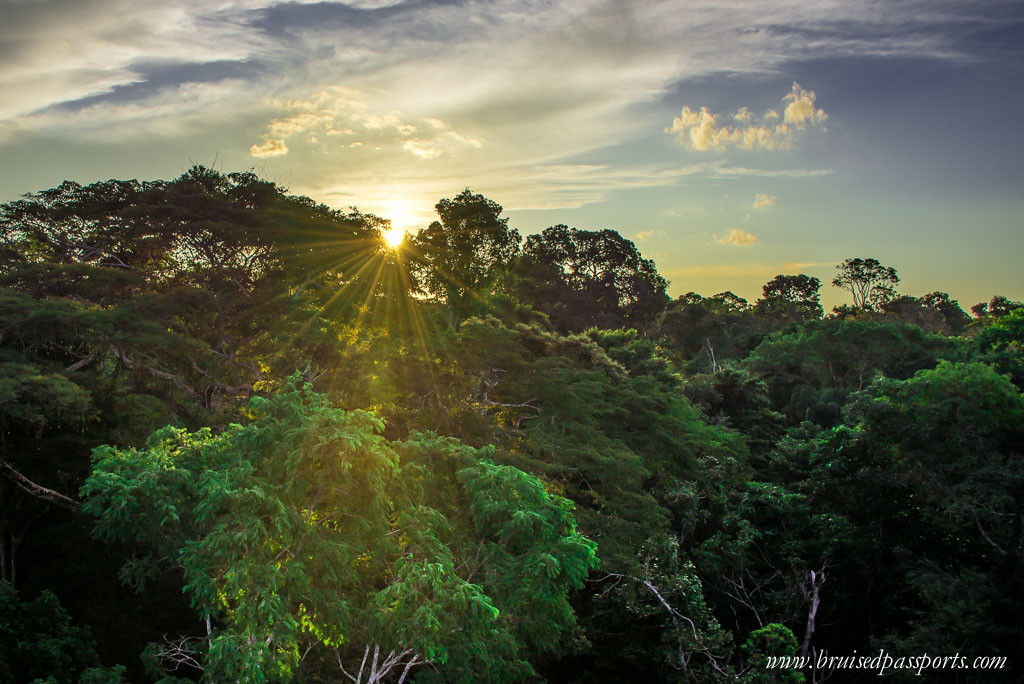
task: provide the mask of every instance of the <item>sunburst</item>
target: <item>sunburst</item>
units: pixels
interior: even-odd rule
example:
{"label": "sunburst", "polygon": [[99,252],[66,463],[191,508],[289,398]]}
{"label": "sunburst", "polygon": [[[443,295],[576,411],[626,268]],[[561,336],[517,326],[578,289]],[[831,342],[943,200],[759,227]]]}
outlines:
{"label": "sunburst", "polygon": [[387,246],[394,250],[399,248],[404,241],[406,234],[406,230],[401,227],[389,227],[382,232],[382,237]]}

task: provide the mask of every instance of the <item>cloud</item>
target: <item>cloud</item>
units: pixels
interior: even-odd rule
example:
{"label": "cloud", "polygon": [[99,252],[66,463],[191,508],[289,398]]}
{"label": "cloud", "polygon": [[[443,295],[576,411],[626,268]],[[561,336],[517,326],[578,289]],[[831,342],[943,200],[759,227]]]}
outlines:
{"label": "cloud", "polygon": [[645,242],[656,233],[652,230],[647,231],[640,231],[633,234],[634,238],[641,242]]}
{"label": "cloud", "polygon": [[[347,87],[335,86],[317,92],[305,98],[272,101],[272,105],[281,111],[280,115],[271,119],[262,135],[264,143],[250,146],[250,154],[256,157],[279,156],[289,153],[285,140],[292,137],[300,137],[323,151],[345,147],[350,149],[362,146],[365,138],[373,143],[376,150],[399,148],[422,160],[436,159],[461,147],[480,148],[485,143],[483,139],[455,131],[451,125],[436,117],[427,117],[411,122],[402,112],[394,110],[383,113],[374,112],[375,102],[371,94]],[[358,135],[358,140],[345,140],[339,145],[335,138],[350,138]]]}
{"label": "cloud", "polygon": [[716,234],[712,235],[715,243],[723,245],[729,244],[738,246],[742,246],[754,244],[757,240],[757,236],[738,228],[733,228],[726,236],[720,237]]}
{"label": "cloud", "polygon": [[755,199],[753,205],[753,209],[765,209],[773,206],[776,202],[776,196],[763,193],[759,193],[755,195]]}
{"label": "cloud", "polygon": [[[822,124],[828,117],[823,110],[814,108],[816,97],[814,91],[809,91],[800,87],[798,83],[794,82],[790,93],[784,97],[783,101],[788,103],[784,111],[784,121],[788,124],[802,127],[808,124]],[[774,110],[770,110],[771,114],[777,115]]]}
{"label": "cloud", "polygon": [[714,161],[697,163],[675,169],[672,173],[681,176],[696,176],[714,179],[724,179],[742,177],[801,178],[811,178],[834,174],[834,169],[759,169],[747,167],[727,166],[727,159],[720,159]]}
{"label": "cloud", "polygon": [[[255,0],[50,0],[6,3],[0,35],[0,123],[38,112],[54,105],[105,94],[130,85],[176,88],[196,76],[153,73],[151,65],[258,64],[261,72],[249,75],[251,101],[271,93],[310,91],[333,82],[374,80],[403,85],[407,99],[437,97],[463,109],[474,101],[519,103],[506,109],[508,115],[532,115],[547,105],[598,109],[603,117],[659,96],[676,83],[713,74],[766,74],[788,62],[832,56],[911,56],[963,61],[971,58],[953,46],[964,44],[956,39],[993,23],[999,11],[982,5],[957,8],[941,2],[936,8],[918,3],[830,2],[809,4],[802,0],[752,0],[740,10],[711,1],[694,2],[684,13],[670,0],[626,4],[609,0],[497,0],[488,3],[406,2],[399,0],[353,0],[346,2]],[[785,102],[789,125],[813,117],[803,96]],[[606,133],[630,127],[625,119],[616,119]],[[747,125],[751,112],[740,109],[737,124]]]}
{"label": "cloud", "polygon": [[288,153],[288,147],[282,139],[268,138],[261,144],[253,144],[249,151],[251,156],[256,157],[272,157],[284,155]]}
{"label": "cloud", "polygon": [[684,105],[680,116],[675,117],[671,126],[665,130],[687,145],[690,149],[698,151],[725,151],[729,146],[744,149],[784,150],[790,149],[797,134],[811,126],[820,126],[827,118],[827,114],[821,109],[815,107],[815,93],[802,88],[794,81],[791,92],[781,99],[787,103],[782,121],[778,122],[779,114],[773,110],[769,110],[761,117],[757,117],[746,107],[741,107],[732,117],[736,126],[719,125],[720,115],[711,113],[705,106],[695,111]]}
{"label": "cloud", "polygon": [[[31,134],[67,155],[84,146],[119,145],[108,156],[143,142],[150,169],[179,169],[183,154],[266,159],[264,173],[281,178],[291,189],[330,201],[382,201],[396,194],[430,205],[469,184],[513,208],[567,208],[604,200],[631,188],[673,185],[694,174],[709,178],[752,176],[799,178],[827,174],[830,170],[733,168],[726,165],[665,169],[638,162],[611,162],[608,152],[661,131],[661,100],[684,83],[720,75],[776,77],[795,62],[855,55],[965,60],[957,39],[990,24],[997,13],[984,3],[959,6],[859,1],[749,0],[742,10],[711,0],[694,0],[683,13],[673,0],[623,2],[616,0],[496,0],[484,2],[353,0],[346,2],[254,0],[47,0],[4,3],[0,25],[0,155]],[[821,128],[824,118],[811,92],[800,87],[759,116],[761,105],[722,115],[690,111],[701,144],[710,148],[778,149],[786,139],[779,131]],[[70,160],[53,158],[54,169]]]}

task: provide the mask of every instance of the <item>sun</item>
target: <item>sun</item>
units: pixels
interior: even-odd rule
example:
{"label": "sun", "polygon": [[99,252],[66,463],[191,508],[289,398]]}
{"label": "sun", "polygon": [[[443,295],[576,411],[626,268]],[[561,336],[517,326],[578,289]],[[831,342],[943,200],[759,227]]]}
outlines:
{"label": "sun", "polygon": [[401,245],[404,240],[406,233],[406,229],[399,227],[390,227],[382,232],[382,237],[389,248],[396,249]]}

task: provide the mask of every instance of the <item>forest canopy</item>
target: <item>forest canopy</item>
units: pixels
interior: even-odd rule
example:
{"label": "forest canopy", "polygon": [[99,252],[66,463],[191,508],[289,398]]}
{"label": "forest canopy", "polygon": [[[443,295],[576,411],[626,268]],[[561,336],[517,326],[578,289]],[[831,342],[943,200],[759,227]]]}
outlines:
{"label": "forest canopy", "polygon": [[[1024,304],[999,295],[966,311],[946,293],[901,294],[896,267],[858,256],[838,264],[833,282],[851,301],[825,313],[820,279],[803,273],[778,273],[754,303],[727,292],[672,297],[654,262],[617,231],[556,225],[523,239],[495,201],[467,190],[437,203],[438,220],[398,245],[384,239],[387,219],[328,208],[249,173],[224,174],[198,166],[170,181],[67,182],[0,207],[0,682],[195,681],[628,681],[747,682],[856,681],[848,672],[816,670],[816,654],[890,653],[1009,657],[1005,669],[937,673],[954,681],[1016,681],[1024,611]],[[807,665],[770,666],[780,656],[809,658]]]}

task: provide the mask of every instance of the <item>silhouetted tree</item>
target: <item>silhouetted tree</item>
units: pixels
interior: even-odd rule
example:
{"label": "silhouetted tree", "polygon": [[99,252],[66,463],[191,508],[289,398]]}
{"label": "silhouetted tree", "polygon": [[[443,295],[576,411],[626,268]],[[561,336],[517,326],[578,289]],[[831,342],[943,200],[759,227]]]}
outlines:
{"label": "silhouetted tree", "polygon": [[792,312],[804,316],[821,317],[823,312],[819,298],[819,293],[821,284],[818,278],[808,276],[804,274],[794,275],[783,275],[779,274],[769,281],[762,288],[763,298],[757,302],[757,306],[760,311],[767,313],[788,313]]}
{"label": "silhouetted tree", "polygon": [[995,295],[988,303],[981,302],[971,307],[971,312],[977,317],[987,316],[1000,317],[1006,315],[1016,309],[1024,307],[1024,303],[1010,300],[1006,297],[1001,295]]}
{"label": "silhouetted tree", "polygon": [[658,273],[654,261],[642,257],[634,243],[612,230],[589,231],[558,225],[527,238],[522,257],[517,267],[517,294],[524,301],[549,314],[558,328],[568,331],[577,331],[596,326],[606,328],[625,327],[648,328],[667,303],[666,282]]}
{"label": "silhouetted tree", "polygon": [[881,308],[885,313],[898,316],[907,322],[918,326],[929,332],[942,332],[948,334],[960,334],[971,319],[960,307],[958,302],[951,299],[947,293],[939,292],[932,292],[920,298],[904,295],[890,300]]}
{"label": "silhouetted tree", "polygon": [[413,249],[412,266],[420,284],[427,293],[446,302],[453,321],[467,314],[475,299],[492,284],[506,265],[518,254],[521,237],[517,231],[508,227],[508,219],[499,217],[503,208],[495,202],[472,192],[468,188],[454,198],[441,200],[435,207],[440,218],[410,240]]}
{"label": "silhouetted tree", "polygon": [[847,259],[836,267],[839,273],[832,281],[834,286],[847,290],[852,294],[854,307],[864,309],[877,309],[897,296],[895,286],[900,281],[894,268],[884,266],[873,258],[865,259]]}

